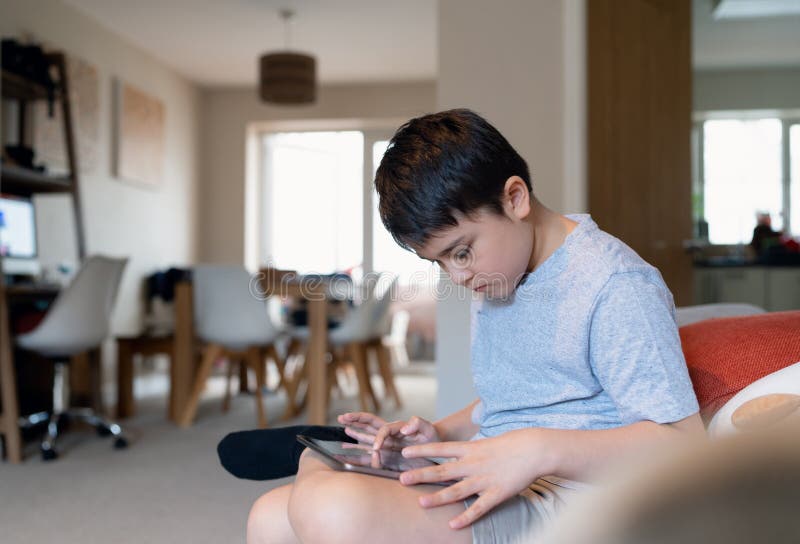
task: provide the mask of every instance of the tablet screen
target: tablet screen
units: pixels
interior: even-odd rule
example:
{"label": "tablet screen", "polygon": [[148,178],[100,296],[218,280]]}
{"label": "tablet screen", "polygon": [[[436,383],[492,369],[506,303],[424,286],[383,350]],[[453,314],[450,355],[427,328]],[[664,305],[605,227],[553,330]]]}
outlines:
{"label": "tablet screen", "polygon": [[436,463],[426,458],[404,458],[398,450],[384,449],[373,451],[369,445],[335,441],[325,441],[307,437],[302,437],[311,442],[328,455],[340,462],[352,465],[399,472],[436,465]]}

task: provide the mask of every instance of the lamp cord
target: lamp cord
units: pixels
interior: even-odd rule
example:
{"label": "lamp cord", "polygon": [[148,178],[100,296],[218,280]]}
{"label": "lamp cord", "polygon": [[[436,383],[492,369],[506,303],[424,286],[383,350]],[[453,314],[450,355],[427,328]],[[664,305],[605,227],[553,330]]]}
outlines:
{"label": "lamp cord", "polygon": [[286,8],[280,10],[280,15],[283,20],[284,24],[284,40],[285,48],[287,51],[291,49],[291,26],[292,20],[295,14],[293,10]]}

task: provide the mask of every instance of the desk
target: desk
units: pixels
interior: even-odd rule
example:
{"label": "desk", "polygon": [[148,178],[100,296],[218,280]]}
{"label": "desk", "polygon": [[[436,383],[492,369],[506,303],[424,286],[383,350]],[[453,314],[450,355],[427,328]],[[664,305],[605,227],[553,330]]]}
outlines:
{"label": "desk", "polygon": [[117,391],[117,417],[123,418],[131,416],[134,411],[133,384],[133,363],[132,358],[134,353],[149,354],[164,353],[170,356],[170,386],[168,410],[168,418],[176,422],[189,397],[195,373],[195,338],[193,317],[192,288],[191,283],[183,281],[176,284],[174,304],[175,316],[175,330],[173,335],[164,338],[132,337],[117,338],[118,352]]}
{"label": "desk", "polygon": [[22,454],[20,430],[18,425],[19,411],[16,390],[16,375],[12,355],[10,329],[6,299],[6,287],[0,284],[0,336],[0,394],[2,398],[0,405],[0,431],[5,435],[5,444],[8,458],[11,463],[19,463],[22,459]]}
{"label": "desk", "polygon": [[21,285],[6,285],[0,277],[0,394],[2,398],[0,405],[0,431],[5,437],[5,442],[8,459],[11,463],[19,463],[22,459],[22,448],[19,425],[19,406],[17,394],[16,374],[13,357],[11,326],[9,320],[9,304],[12,299],[52,299],[57,296],[58,288],[53,286]]}

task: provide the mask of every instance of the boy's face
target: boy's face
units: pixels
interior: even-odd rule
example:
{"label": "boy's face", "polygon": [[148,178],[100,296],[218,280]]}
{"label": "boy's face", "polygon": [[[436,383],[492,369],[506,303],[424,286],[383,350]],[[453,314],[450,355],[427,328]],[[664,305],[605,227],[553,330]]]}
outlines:
{"label": "boy's face", "polygon": [[[530,261],[533,242],[531,225],[525,220],[530,212],[529,192],[520,178],[518,184],[507,185],[503,201],[504,213],[500,214],[488,209],[481,210],[472,217],[457,216],[458,225],[435,234],[423,247],[414,248],[419,257],[438,263],[456,284],[465,286],[477,292],[484,292],[489,298],[505,298],[511,293],[527,270]],[[524,195],[519,193],[524,190]]]}

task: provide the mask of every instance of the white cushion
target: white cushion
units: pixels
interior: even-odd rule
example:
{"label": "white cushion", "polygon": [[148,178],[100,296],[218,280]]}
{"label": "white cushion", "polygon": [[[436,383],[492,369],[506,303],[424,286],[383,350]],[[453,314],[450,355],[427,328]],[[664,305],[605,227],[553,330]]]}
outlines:
{"label": "white cushion", "polygon": [[774,394],[800,394],[800,361],[761,378],[741,390],[726,403],[713,417],[707,429],[711,438],[734,434],[740,432],[732,423],[731,418],[734,412],[742,405],[751,400],[762,396]]}
{"label": "white cushion", "polygon": [[752,315],[765,313],[764,309],[754,305],[737,303],[715,303],[676,308],[676,320],[679,327],[713,318],[721,318]]}

